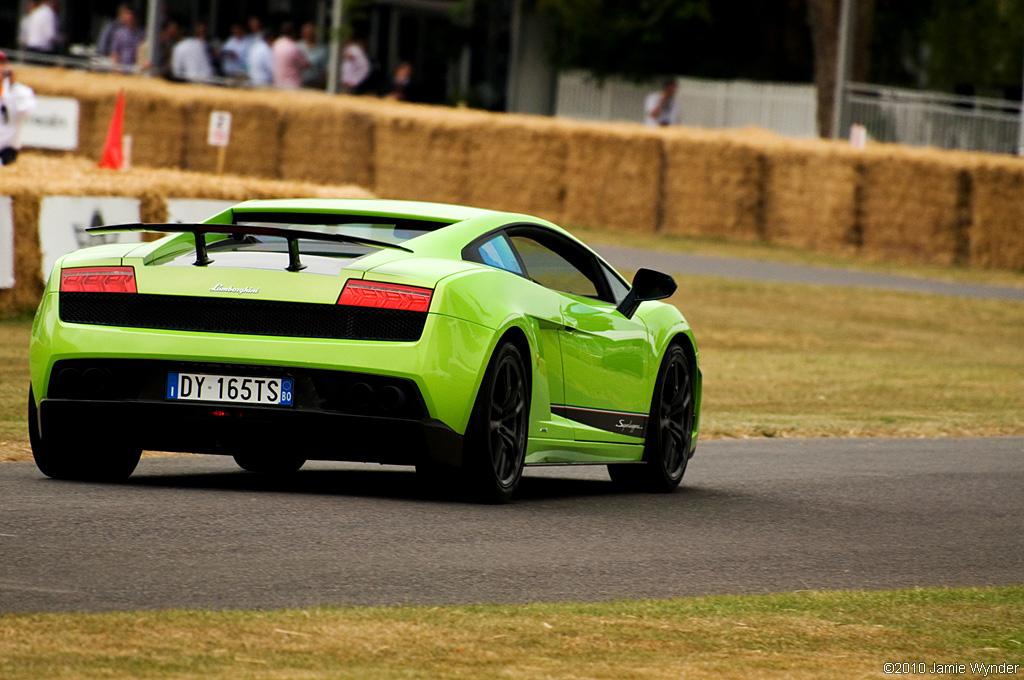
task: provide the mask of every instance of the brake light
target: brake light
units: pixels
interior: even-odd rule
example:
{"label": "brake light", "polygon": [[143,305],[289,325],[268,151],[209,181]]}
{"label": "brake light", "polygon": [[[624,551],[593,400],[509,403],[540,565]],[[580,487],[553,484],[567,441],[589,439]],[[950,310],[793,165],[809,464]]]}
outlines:
{"label": "brake light", "polygon": [[94,267],[90,268],[74,268],[61,271],[60,292],[95,292],[118,293],[137,293],[134,269],[130,267]]}
{"label": "brake light", "polygon": [[338,304],[343,305],[424,312],[428,311],[433,291],[427,288],[360,280],[349,280],[338,299]]}

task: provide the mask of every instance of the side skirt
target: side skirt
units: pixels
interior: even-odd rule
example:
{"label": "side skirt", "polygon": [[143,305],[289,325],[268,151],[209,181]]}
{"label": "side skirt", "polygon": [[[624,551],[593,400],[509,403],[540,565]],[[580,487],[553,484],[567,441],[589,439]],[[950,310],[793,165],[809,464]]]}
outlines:
{"label": "side skirt", "polygon": [[602,464],[624,462],[641,462],[643,454],[643,443],[631,444],[592,442],[582,442],[530,437],[525,463],[529,466],[575,464]]}

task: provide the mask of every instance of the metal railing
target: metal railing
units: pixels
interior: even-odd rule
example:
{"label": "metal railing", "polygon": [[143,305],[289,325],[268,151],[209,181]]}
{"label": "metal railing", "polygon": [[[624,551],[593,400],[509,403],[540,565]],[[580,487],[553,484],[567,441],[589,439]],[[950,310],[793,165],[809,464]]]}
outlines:
{"label": "metal railing", "polygon": [[[682,125],[711,128],[731,128],[755,125],[793,137],[812,137],[816,135],[815,113],[816,109],[815,88],[811,85],[798,85],[778,83],[758,83],[746,81],[719,81],[679,77],[677,83]],[[644,122],[643,106],[645,95],[659,88],[659,83],[638,84],[615,78],[608,78],[600,82],[580,70],[559,74],[555,116],[590,120]]]}
{"label": "metal railing", "polygon": [[851,123],[865,126],[870,139],[880,141],[941,148],[1016,154],[1021,116],[1021,103],[1015,101],[950,95],[885,87],[851,82],[847,89],[843,129],[848,130]]}

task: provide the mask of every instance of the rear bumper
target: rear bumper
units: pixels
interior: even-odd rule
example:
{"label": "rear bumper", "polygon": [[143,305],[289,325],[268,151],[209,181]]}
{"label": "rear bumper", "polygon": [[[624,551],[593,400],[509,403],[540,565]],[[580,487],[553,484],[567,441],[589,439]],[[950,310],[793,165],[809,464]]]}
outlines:
{"label": "rear bumper", "polygon": [[438,421],[430,419],[417,420],[294,409],[197,403],[134,402],[60,399],[43,399],[39,406],[41,437],[56,444],[72,447],[84,441],[122,444],[146,450],[232,455],[255,452],[277,453],[306,459],[365,462],[411,465],[428,460],[445,466],[458,467],[461,463],[463,437]]}
{"label": "rear bumper", "polygon": [[[39,404],[41,437],[71,448],[78,443],[117,443],[146,450],[223,454],[259,452],[315,459],[411,464],[429,460],[451,467],[461,464],[462,436],[441,421],[431,417],[416,384],[412,380],[374,374],[296,367],[137,359],[68,359],[55,362],[46,397]],[[292,407],[237,403],[185,401],[167,398],[167,374],[179,371],[223,375],[289,378],[294,383]]]}

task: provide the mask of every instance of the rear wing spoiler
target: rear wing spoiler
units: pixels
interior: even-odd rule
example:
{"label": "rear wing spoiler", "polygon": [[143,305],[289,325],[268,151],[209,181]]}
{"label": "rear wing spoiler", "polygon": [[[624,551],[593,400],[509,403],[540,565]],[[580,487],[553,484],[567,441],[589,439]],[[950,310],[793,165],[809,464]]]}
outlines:
{"label": "rear wing spoiler", "polygon": [[281,237],[287,240],[289,256],[288,271],[299,271],[305,268],[299,259],[299,239],[347,243],[374,247],[396,249],[413,253],[411,249],[394,243],[345,234],[312,225],[305,225],[298,227],[294,225],[170,223],[131,223],[119,225],[103,226],[88,228],[87,232],[92,234],[123,232],[190,233],[194,235],[196,254],[195,266],[206,266],[213,262],[208,253],[206,238],[207,234],[270,236]]}

